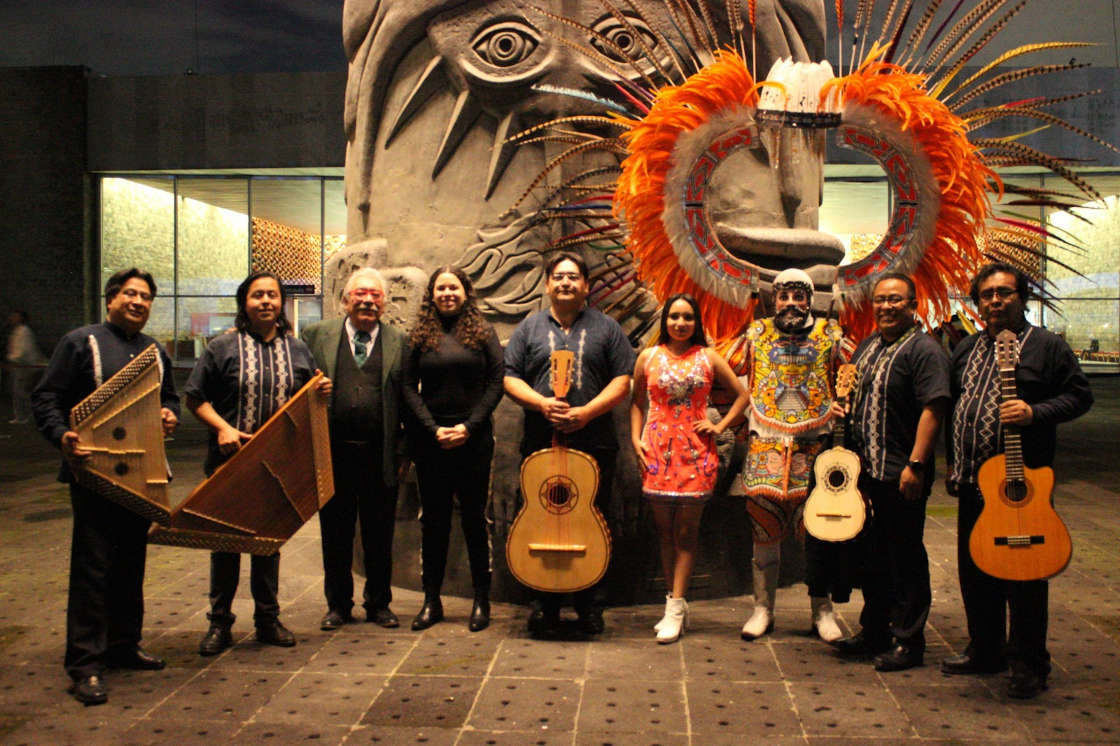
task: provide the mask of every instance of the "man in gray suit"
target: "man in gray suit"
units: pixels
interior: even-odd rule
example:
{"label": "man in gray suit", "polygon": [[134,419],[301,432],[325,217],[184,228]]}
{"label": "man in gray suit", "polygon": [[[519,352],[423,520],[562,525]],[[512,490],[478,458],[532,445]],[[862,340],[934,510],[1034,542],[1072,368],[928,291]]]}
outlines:
{"label": "man in gray suit", "polygon": [[402,367],[407,338],[400,330],[379,321],[386,295],[383,278],[374,268],[360,268],[350,276],[341,295],[346,318],[320,321],[305,328],[301,335],[319,366],[334,383],[329,419],[336,495],[319,511],[328,613],[321,620],[321,630],[333,631],[352,620],[353,594],[352,561],[355,524],[359,516],[366,580],[363,597],[368,621],[387,627],[399,627],[399,620],[390,609],[392,546],[395,519],[397,486],[405,462],[400,418]]}

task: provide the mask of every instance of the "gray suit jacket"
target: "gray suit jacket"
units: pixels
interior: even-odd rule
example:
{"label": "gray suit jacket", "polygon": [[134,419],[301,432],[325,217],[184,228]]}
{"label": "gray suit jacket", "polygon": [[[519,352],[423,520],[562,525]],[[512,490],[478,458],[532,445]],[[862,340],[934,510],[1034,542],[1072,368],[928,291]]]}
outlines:
{"label": "gray suit jacket", "polygon": [[[386,485],[391,487],[397,484],[397,458],[405,453],[404,435],[401,421],[403,364],[407,341],[405,333],[382,321],[379,334],[382,347],[382,368],[383,438],[382,471]],[[304,328],[301,333],[301,337],[310,350],[319,368],[332,380],[336,378],[337,360],[345,319],[319,321]]]}

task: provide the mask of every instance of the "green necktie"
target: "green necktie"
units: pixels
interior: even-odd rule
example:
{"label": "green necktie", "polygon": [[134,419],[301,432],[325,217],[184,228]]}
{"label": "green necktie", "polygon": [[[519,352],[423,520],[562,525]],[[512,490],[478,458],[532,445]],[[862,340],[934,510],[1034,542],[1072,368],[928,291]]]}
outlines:
{"label": "green necktie", "polygon": [[368,355],[368,344],[371,340],[371,336],[369,332],[359,330],[354,337],[354,355],[355,361],[358,367],[362,367],[367,359]]}

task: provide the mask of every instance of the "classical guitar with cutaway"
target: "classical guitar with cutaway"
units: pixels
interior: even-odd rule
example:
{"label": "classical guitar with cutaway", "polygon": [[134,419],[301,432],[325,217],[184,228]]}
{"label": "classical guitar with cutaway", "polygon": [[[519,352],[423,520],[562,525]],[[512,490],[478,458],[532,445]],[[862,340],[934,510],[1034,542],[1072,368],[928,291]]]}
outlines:
{"label": "classical guitar with cutaway", "polygon": [[[866,516],[866,506],[857,486],[861,461],[856,453],[844,447],[845,418],[837,418],[833,425],[832,436],[832,447],[821,452],[814,462],[815,485],[805,505],[803,518],[806,529],[813,536],[824,541],[837,542],[854,538],[863,527]],[[837,401],[844,405],[859,379],[856,365],[846,364],[839,367],[835,388]]]}
{"label": "classical guitar with cutaway", "polygon": [[[1072,545],[1068,531],[1052,505],[1053,471],[1050,467],[1026,468],[1023,462],[1020,428],[1003,425],[1005,451],[986,460],[978,472],[978,485],[984,500],[984,506],[970,536],[969,549],[976,566],[988,575],[1007,580],[1026,581],[1050,578],[1064,570],[1071,559]],[[1018,362],[1018,339],[1014,332],[1005,329],[998,335],[995,343],[1001,390],[1001,400],[1005,402],[1017,398],[1015,372]]]}
{"label": "classical guitar with cutaway", "polygon": [[[559,434],[554,434],[553,447],[536,451],[527,457],[521,467],[520,478],[524,504],[512,524],[506,546],[507,565],[512,575],[521,583],[536,590],[554,592],[570,592],[588,588],[602,578],[608,566],[611,552],[611,537],[605,520],[594,504],[600,477],[597,463],[589,454],[563,446]],[[574,352],[557,350],[551,354],[552,389],[556,398],[564,399],[569,388]]]}

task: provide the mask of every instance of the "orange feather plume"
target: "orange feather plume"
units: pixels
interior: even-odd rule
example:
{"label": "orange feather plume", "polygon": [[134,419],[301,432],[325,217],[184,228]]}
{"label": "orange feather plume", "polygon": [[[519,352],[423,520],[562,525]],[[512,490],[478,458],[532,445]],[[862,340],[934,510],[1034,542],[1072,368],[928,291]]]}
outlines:
{"label": "orange feather plume", "polygon": [[[821,93],[823,98],[833,86],[839,88],[844,104],[858,104],[873,108],[911,134],[921,155],[928,159],[940,191],[940,200],[933,239],[911,271],[918,293],[918,312],[925,318],[948,318],[950,292],[963,293],[967,291],[972,271],[984,260],[979,244],[992,209],[989,188],[1002,189],[1001,181],[968,138],[965,123],[942,103],[927,93],[925,76],[908,73],[903,68],[881,61],[882,49],[877,49],[856,72],[826,84]],[[847,333],[858,340],[869,333],[874,326],[868,297],[843,309],[842,321]]]}
{"label": "orange feather plume", "polygon": [[629,231],[628,247],[634,257],[638,276],[661,300],[681,291],[693,295],[700,304],[706,329],[716,342],[736,336],[753,316],[754,300],[740,308],[705,292],[679,263],[662,220],[665,181],[671,166],[673,149],[681,135],[705,123],[713,114],[733,106],[756,106],[758,98],[756,85],[744,61],[732,52],[720,50],[715,53],[715,60],[681,85],[664,87],[658,91],[649,113],[621,136],[628,150],[614,196],[614,214],[625,218]]}

